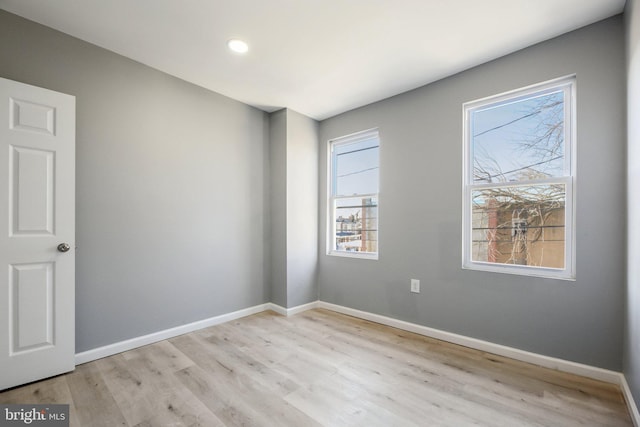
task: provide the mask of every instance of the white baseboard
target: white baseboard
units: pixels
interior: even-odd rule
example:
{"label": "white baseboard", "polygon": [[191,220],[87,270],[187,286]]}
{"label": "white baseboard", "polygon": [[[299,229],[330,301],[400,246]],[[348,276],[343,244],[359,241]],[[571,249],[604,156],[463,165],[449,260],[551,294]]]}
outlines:
{"label": "white baseboard", "polygon": [[267,303],[267,309],[275,312],[283,316],[288,316],[287,309],[277,304],[273,303]]}
{"label": "white baseboard", "polygon": [[621,373],[621,381],[620,385],[626,402],[629,409],[630,415],[635,427],[640,427],[640,413],[637,406],[625,377]]}
{"label": "white baseboard", "polygon": [[225,314],[202,320],[127,340],[75,354],[75,364],[78,365],[150,344],[208,327],[223,323],[243,317],[270,310],[284,316],[291,316],[304,311],[318,307],[318,300],[310,303],[287,309],[276,304],[272,303],[267,303]]}
{"label": "white baseboard", "polygon": [[574,362],[542,355],[477,339],[415,324],[380,315],[320,301],[318,307],[330,310],[415,333],[448,342],[529,363],[540,366],[620,385],[621,381],[621,373]]}
{"label": "white baseboard", "polygon": [[269,309],[281,315],[286,316],[290,316],[312,309],[319,307],[319,301],[315,301],[309,303],[290,308],[285,308],[279,305],[272,303],[267,304]]}
{"label": "white baseboard", "polygon": [[243,317],[262,312],[271,308],[271,304],[267,303],[202,320],[142,336],[119,342],[79,353],[75,354],[75,364],[78,365],[109,356],[143,346],[208,327],[223,323]]}

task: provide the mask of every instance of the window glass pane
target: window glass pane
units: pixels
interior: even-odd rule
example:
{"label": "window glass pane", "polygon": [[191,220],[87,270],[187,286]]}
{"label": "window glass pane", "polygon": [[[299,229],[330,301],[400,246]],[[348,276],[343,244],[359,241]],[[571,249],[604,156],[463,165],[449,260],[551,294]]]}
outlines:
{"label": "window glass pane", "polygon": [[335,172],[335,195],[342,196],[348,196],[356,194],[371,194],[378,193],[379,157],[379,145],[377,137],[352,143],[344,144],[338,144],[334,146]]}
{"label": "window glass pane", "polygon": [[520,181],[553,177],[565,175],[564,106],[564,91],[558,90],[554,92],[532,95],[509,102],[497,104],[471,111],[470,125],[473,165],[473,181],[479,183]]}
{"label": "window glass pane", "polygon": [[473,261],[503,264],[511,264],[564,269],[565,265],[565,211],[566,189],[564,184],[551,184],[547,185],[529,185],[493,188],[472,191],[472,241],[471,256]]}
{"label": "window glass pane", "polygon": [[376,253],[378,249],[378,201],[376,197],[363,198],[361,197],[344,198],[335,200],[335,250],[339,251]]}

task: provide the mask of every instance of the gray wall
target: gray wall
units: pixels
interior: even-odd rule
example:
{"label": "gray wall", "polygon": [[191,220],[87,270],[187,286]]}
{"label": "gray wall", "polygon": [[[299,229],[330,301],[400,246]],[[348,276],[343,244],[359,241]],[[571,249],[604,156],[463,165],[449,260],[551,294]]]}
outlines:
{"label": "gray wall", "polygon": [[[321,300],[546,355],[620,371],[622,342],[625,269],[625,118],[624,44],[622,17],[618,16],[507,56],[421,88],[323,121],[320,127],[320,232],[318,280]],[[573,73],[577,73],[577,278],[576,282],[461,270],[462,103]],[[380,256],[378,261],[325,256],[326,214],[326,144],[329,139],[375,127],[380,129]],[[409,278],[421,278],[422,294],[410,294]]]}
{"label": "gray wall", "polygon": [[317,236],[318,206],[317,190],[318,186],[318,125],[316,121],[289,109],[283,109],[270,114],[271,204],[271,292],[272,302],[286,308],[293,307],[314,301],[318,299],[316,276],[318,240]]}
{"label": "gray wall", "polygon": [[271,242],[270,246],[271,274],[271,302],[283,307],[287,307],[287,184],[287,175],[286,171],[287,165],[287,110],[283,109],[270,114],[269,120],[270,166],[271,173],[270,178],[270,195],[271,199],[270,206]]}
{"label": "gray wall", "polygon": [[627,113],[628,141],[627,179],[628,209],[628,263],[626,319],[624,362],[624,372],[633,394],[638,407],[640,407],[640,262],[640,196],[640,44],[640,3],[636,0],[628,0],[625,13],[626,22],[627,62],[627,94],[628,109]]}
{"label": "gray wall", "polygon": [[287,108],[287,275],[287,287],[288,292],[287,307],[293,307],[318,300],[316,273],[318,256],[317,250],[318,246],[317,226],[318,216],[318,123],[308,117]]}
{"label": "gray wall", "polygon": [[269,297],[265,252],[268,212],[265,204],[268,169],[268,116],[261,111],[177,79],[97,47],[0,10],[0,76],[74,95],[77,102],[77,342],[76,351],[82,351],[175,326],[267,302]]}

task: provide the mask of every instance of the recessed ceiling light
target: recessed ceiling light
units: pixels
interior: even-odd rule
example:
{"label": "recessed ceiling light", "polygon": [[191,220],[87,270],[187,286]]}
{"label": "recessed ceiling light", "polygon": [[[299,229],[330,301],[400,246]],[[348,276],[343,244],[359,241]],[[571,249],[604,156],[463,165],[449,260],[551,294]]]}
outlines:
{"label": "recessed ceiling light", "polygon": [[237,53],[245,53],[249,50],[247,43],[241,40],[237,39],[232,39],[227,42],[229,49]]}

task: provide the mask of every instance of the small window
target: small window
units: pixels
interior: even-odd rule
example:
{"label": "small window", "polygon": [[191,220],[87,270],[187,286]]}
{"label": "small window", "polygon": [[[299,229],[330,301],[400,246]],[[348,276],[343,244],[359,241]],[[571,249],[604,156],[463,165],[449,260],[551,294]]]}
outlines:
{"label": "small window", "polygon": [[567,279],[575,279],[573,200],[575,181],[574,151],[575,147],[575,98],[574,94],[575,80],[572,76],[489,98],[464,104],[464,157],[463,268]]}
{"label": "small window", "polygon": [[328,244],[327,252],[332,255],[351,256],[377,259],[378,254],[379,168],[379,136],[377,130],[371,130],[329,141],[329,196],[328,205],[329,209]]}

